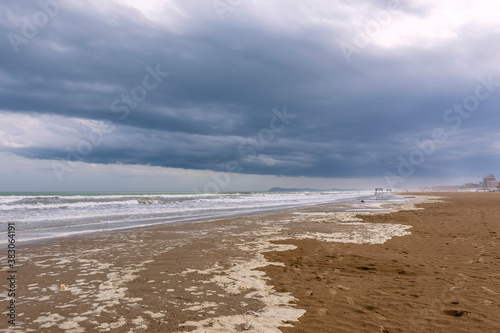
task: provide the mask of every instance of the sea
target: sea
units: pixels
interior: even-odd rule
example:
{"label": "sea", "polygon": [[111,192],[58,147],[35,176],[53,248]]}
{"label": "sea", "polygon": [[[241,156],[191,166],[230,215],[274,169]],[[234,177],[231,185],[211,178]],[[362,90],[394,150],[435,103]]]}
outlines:
{"label": "sea", "polygon": [[373,195],[373,192],[340,192],[251,192],[229,193],[158,193],[128,192],[114,193],[110,192],[50,193],[0,193],[0,244],[8,243],[8,224],[15,225],[16,242],[36,242],[58,238],[90,234],[99,232],[144,227],[164,224],[206,220],[284,210],[292,208],[311,206],[347,201],[357,200]]}

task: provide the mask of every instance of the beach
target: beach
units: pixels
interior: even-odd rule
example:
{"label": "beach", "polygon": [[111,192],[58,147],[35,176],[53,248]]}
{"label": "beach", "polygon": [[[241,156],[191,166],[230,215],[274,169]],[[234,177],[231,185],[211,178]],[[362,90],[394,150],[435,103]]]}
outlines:
{"label": "beach", "polygon": [[422,195],[405,193],[406,200],[365,200],[361,202],[347,202],[200,222],[181,223],[93,234],[82,237],[71,237],[17,246],[16,326],[8,325],[6,315],[0,325],[4,332],[340,332],[499,332],[500,294],[500,221],[499,193],[435,193]]}

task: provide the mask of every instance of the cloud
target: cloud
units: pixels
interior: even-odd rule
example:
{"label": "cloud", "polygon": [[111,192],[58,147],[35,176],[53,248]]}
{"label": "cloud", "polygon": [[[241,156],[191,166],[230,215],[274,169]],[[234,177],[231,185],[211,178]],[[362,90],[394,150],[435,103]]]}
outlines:
{"label": "cloud", "polygon": [[[239,174],[338,178],[380,177],[388,170],[397,171],[400,156],[407,157],[416,146],[414,141],[428,139],[435,128],[447,128],[451,125],[442,118],[446,110],[473,94],[480,77],[492,76],[495,82],[500,81],[497,59],[499,26],[495,15],[499,5],[489,0],[471,7],[466,1],[420,2],[418,6],[403,0],[392,13],[389,1],[313,1],[306,4],[299,1],[243,1],[224,13],[222,20],[210,1],[134,1],[84,2],[47,0],[43,3],[61,4],[56,14],[38,28],[35,35],[19,45],[16,53],[8,36],[11,32],[23,37],[23,26],[44,8],[34,1],[17,2],[1,8],[1,15],[0,68],[0,151],[32,159],[65,161],[70,153],[86,145],[90,153],[81,155],[83,161],[98,164],[146,165],[170,168],[224,171],[228,163],[237,162]],[[418,176],[440,176],[448,168],[460,166],[464,173],[477,171],[484,163],[497,163],[497,135],[485,150],[469,139],[497,131],[500,96],[497,85],[489,98],[481,103],[479,110],[463,121],[458,131],[450,131],[450,138],[418,168]],[[273,131],[270,124],[276,117],[274,111],[285,107],[292,116],[280,131]],[[371,25],[378,24],[378,33],[365,37],[363,48],[356,44],[356,38]],[[339,43],[346,43],[357,48],[348,64]],[[155,79],[151,72],[169,73]]]}

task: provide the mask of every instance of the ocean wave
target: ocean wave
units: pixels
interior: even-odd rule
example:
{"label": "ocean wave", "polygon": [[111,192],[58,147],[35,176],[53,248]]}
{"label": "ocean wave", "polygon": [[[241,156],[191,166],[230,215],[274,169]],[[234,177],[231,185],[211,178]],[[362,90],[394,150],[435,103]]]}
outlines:
{"label": "ocean wave", "polygon": [[197,219],[209,219],[297,207],[324,204],[360,196],[364,193],[331,193],[327,195],[323,193],[274,193],[262,192],[260,193],[159,194],[152,193],[146,194],[125,194],[85,195],[81,194],[67,195],[0,196],[0,210],[2,214],[0,225],[4,222],[9,221],[19,223],[26,237],[38,229],[45,229],[55,235],[69,228],[76,227],[86,229],[93,229],[102,224],[112,228],[129,223],[136,225],[143,225],[150,222],[157,223],[182,222]]}

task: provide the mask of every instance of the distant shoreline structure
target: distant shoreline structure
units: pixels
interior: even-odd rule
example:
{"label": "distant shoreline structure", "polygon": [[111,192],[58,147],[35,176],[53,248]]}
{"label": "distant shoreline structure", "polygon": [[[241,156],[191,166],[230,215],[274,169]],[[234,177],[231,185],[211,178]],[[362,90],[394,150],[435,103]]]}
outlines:
{"label": "distant shoreline structure", "polygon": [[[500,182],[492,173],[483,177],[483,181],[476,183],[468,183],[461,185],[436,185],[418,188],[409,188],[385,189],[385,192],[397,192],[420,191],[428,192],[432,191],[445,192],[468,191],[482,191],[493,192],[500,191]],[[367,190],[355,189],[341,189],[337,188],[327,189],[303,188],[289,188],[273,187],[266,192],[338,192],[361,191],[365,191]],[[376,188],[375,191],[380,193],[384,192],[384,188]]]}
{"label": "distant shoreline structure", "polygon": [[493,192],[500,191],[500,181],[496,180],[495,174],[490,174],[483,177],[483,181],[478,183],[468,183],[461,185],[438,185],[425,188],[426,191],[486,191]]}

